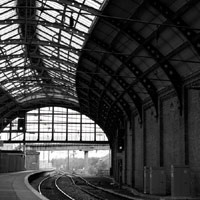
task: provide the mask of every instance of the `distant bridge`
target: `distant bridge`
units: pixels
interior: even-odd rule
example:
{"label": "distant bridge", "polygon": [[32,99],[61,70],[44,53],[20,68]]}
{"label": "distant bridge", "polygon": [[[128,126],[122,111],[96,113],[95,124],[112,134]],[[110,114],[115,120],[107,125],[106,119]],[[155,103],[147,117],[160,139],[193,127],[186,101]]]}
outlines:
{"label": "distant bridge", "polygon": [[40,151],[50,151],[67,150],[81,150],[85,151],[100,150],[110,150],[110,145],[108,143],[104,144],[98,144],[94,142],[93,144],[81,143],[27,143],[26,146],[27,149],[35,150]]}

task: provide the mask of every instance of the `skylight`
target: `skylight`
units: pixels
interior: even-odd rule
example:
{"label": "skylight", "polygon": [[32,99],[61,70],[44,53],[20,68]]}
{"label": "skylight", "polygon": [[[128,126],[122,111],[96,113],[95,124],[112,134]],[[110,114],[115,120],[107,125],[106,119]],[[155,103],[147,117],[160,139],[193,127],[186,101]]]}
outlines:
{"label": "skylight", "polygon": [[71,98],[78,104],[75,86],[75,75],[80,53],[89,34],[94,21],[96,18],[95,14],[99,12],[106,0],[76,0],[72,1],[62,0],[38,0],[34,1],[18,0],[2,0],[0,3],[0,49],[1,56],[0,63],[0,81],[2,88],[9,92],[19,103],[30,99],[42,97]]}

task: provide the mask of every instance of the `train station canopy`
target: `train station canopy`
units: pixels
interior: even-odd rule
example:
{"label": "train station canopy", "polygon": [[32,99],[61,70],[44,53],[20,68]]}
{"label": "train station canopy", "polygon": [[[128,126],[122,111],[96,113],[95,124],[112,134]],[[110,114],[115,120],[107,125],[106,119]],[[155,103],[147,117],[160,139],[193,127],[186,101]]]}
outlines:
{"label": "train station canopy", "polygon": [[[38,107],[57,105],[72,108],[88,116],[93,120],[112,138],[112,133],[124,118],[130,118],[133,111],[141,118],[144,102],[150,102],[153,108],[152,112],[157,116],[159,95],[166,90],[172,91],[178,98],[178,103],[181,111],[183,104],[182,96],[184,89],[189,88],[200,89],[198,84],[200,57],[200,2],[195,0],[85,0],[0,0],[0,7],[0,95],[1,128],[5,127],[7,123],[22,113]],[[190,83],[191,79],[196,81]]]}

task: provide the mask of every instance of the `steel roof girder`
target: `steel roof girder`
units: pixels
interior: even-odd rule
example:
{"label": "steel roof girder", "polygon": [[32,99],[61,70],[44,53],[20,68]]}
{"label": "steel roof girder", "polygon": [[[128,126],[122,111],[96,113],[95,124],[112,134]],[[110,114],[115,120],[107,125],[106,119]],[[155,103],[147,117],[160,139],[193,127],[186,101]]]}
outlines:
{"label": "steel roof girder", "polygon": [[[98,110],[98,115],[99,117],[101,112],[102,114],[102,102],[108,102],[108,106],[109,105],[113,104],[113,100],[107,95],[105,93],[104,91],[99,101]],[[126,102],[122,101],[123,104],[120,103],[121,105],[125,110],[124,110],[127,115],[130,116],[130,109]],[[114,88],[110,88],[113,90],[109,90],[109,94],[110,92],[114,98],[116,95],[115,95],[116,93],[118,94],[118,92],[115,92],[115,89]],[[99,76],[97,80],[96,78],[97,81],[105,87],[105,83],[106,84],[103,79],[102,80]],[[105,109],[108,110],[108,108]],[[117,96],[118,96],[120,95],[117,95]]]}
{"label": "steel roof girder", "polygon": [[[156,91],[156,89],[151,81],[146,77],[145,77],[141,79],[142,71],[130,61],[131,57],[130,56],[120,55],[119,56],[115,55],[115,52],[117,52],[105,43],[104,42],[99,40],[96,38],[92,37],[92,41],[109,51],[112,52],[114,57],[122,62],[122,66],[123,65],[127,66],[130,71],[137,77],[137,81],[133,81],[135,82],[129,86],[129,89],[131,89],[132,85],[136,84],[138,81],[142,84],[149,94],[156,109],[157,115],[158,113],[158,95]],[[141,110],[142,109],[138,109],[139,113]],[[142,113],[140,113],[140,116],[142,116]]]}
{"label": "steel roof girder", "polygon": [[6,20],[0,20],[0,24],[4,25],[5,24],[10,24],[8,25],[17,24],[24,24],[26,22],[30,25],[36,28],[37,25],[40,25],[50,27],[56,28],[63,31],[69,32],[69,33],[77,35],[81,37],[87,38],[89,36],[88,33],[86,33],[74,28],[73,29],[67,26],[65,26],[62,24],[57,22],[53,23],[52,22],[44,21],[38,20],[40,21],[33,19],[8,19]]}
{"label": "steel roof girder", "polygon": [[[139,44],[143,46],[150,55],[157,61],[172,83],[174,87],[178,97],[180,104],[181,106],[182,104],[182,81],[180,76],[179,75],[171,65],[158,50],[157,48],[152,45],[148,39],[147,40],[137,33],[128,27],[124,28],[123,25],[124,24],[119,23],[118,24],[116,20],[111,20],[113,25],[118,26],[118,28],[122,28],[123,26],[123,31],[129,35],[131,37],[136,40]],[[141,83],[145,84],[145,88],[148,88],[149,93],[151,97],[155,102],[155,106],[157,114],[158,116],[158,95],[154,86],[146,77],[145,77],[141,79]],[[126,59],[125,56],[120,56],[121,60],[125,60]],[[136,74],[140,74],[140,71],[137,68]],[[131,66],[132,62],[128,61],[129,64],[127,65]],[[142,75],[139,75],[139,76],[140,77]]]}
{"label": "steel roof girder", "polygon": [[[135,91],[121,78],[116,76],[112,77],[114,73],[109,67],[104,64],[102,64],[101,67],[105,72],[109,74],[112,78],[113,79],[120,85],[121,85],[121,87],[125,89],[125,93],[127,93],[130,97],[134,103],[141,118],[142,116],[142,101]],[[91,56],[87,54],[83,54],[82,57],[83,58],[90,59],[88,60],[94,63],[94,64],[98,64],[98,61],[94,58]],[[113,94],[116,98],[117,97],[117,93],[113,92]],[[98,77],[98,75],[93,76],[96,77]],[[110,86],[106,85],[108,86],[105,86],[105,88]]]}
{"label": "steel roof girder", "polygon": [[[104,88],[105,86],[106,90],[105,92],[105,89],[102,93],[102,95],[100,101],[100,103],[102,99],[106,97],[103,97],[103,96],[105,93],[106,92],[107,91],[112,94],[112,95],[116,100],[116,98],[118,99],[122,99],[121,95],[112,87],[110,85],[109,88],[106,86],[106,83],[104,83]],[[128,116],[130,116],[130,113],[131,109],[129,107],[127,102],[120,100],[122,101],[119,101],[122,106],[123,107],[125,112],[127,115]],[[97,80],[101,83],[103,83],[104,80],[102,79],[98,76],[96,79]],[[108,103],[111,105],[111,102]],[[110,90],[108,89],[110,88]]]}
{"label": "steel roof girder", "polygon": [[58,2],[65,4],[69,6],[71,6],[75,7],[79,9],[81,9],[94,15],[98,15],[102,13],[98,10],[96,10],[96,9],[89,6],[85,5],[81,3],[75,2],[77,1],[65,0],[58,0]]}
{"label": "steel roof girder", "polygon": [[150,4],[155,8],[160,11],[161,14],[169,21],[173,23],[173,27],[176,27],[188,40],[193,46],[200,56],[200,39],[199,34],[196,33],[182,20],[180,15],[185,13],[190,7],[191,6],[199,2],[198,0],[191,0],[189,1],[181,8],[175,13],[158,0],[154,0],[156,1],[149,1]]}

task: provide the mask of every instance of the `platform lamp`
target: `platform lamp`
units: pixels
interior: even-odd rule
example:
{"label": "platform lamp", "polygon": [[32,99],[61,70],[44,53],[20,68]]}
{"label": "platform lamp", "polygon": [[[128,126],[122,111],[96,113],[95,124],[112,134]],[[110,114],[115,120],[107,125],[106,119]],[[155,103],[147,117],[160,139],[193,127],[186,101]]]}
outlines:
{"label": "platform lamp", "polygon": [[18,121],[18,132],[25,132],[25,119],[23,118],[19,118]]}
{"label": "platform lamp", "polygon": [[24,166],[26,170],[26,147],[25,138],[25,134],[26,128],[25,127],[26,123],[25,122],[25,118],[19,118],[18,121],[18,132],[22,132],[24,135],[23,151],[24,153]]}
{"label": "platform lamp", "polygon": [[125,129],[124,128],[120,128],[118,132],[118,146],[117,144],[118,148],[118,152],[123,152],[124,148],[124,135]]}

